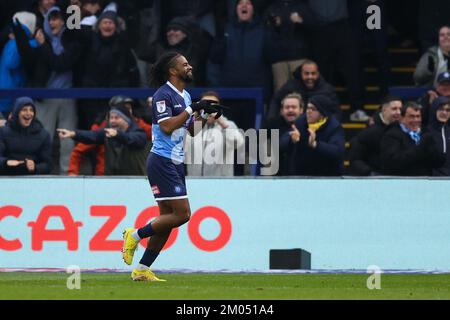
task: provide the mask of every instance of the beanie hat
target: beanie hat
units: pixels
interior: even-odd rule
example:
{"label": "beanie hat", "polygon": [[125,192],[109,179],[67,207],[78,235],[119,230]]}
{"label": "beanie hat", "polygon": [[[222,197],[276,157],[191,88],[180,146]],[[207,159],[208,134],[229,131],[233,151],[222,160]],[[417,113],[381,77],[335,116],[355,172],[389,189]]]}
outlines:
{"label": "beanie hat", "polygon": [[27,106],[31,105],[35,113],[36,111],[35,104],[33,100],[31,98],[27,97],[20,97],[16,99],[14,103],[13,112],[14,114],[18,114],[21,110],[23,108],[26,106]]}
{"label": "beanie hat", "polygon": [[100,24],[103,19],[107,19],[111,20],[115,23],[116,27],[119,27],[119,22],[117,12],[109,10],[107,11],[102,12],[98,19],[97,24],[97,25]]}
{"label": "beanie hat", "polygon": [[31,98],[27,97],[20,97],[15,100],[11,116],[11,123],[12,127],[20,127],[19,122],[18,120],[20,111],[25,107],[27,106],[31,106],[34,112],[34,116],[33,121],[35,121],[36,117],[36,109],[34,101]]}
{"label": "beanie hat", "polygon": [[333,101],[332,101],[326,96],[320,95],[316,95],[318,96],[314,96],[309,99],[309,103],[313,104],[317,109],[323,116],[328,116],[332,114],[333,106]]}
{"label": "beanie hat", "polygon": [[116,95],[111,98],[109,102],[109,106],[112,107],[116,105],[122,104],[123,106],[126,102],[127,103],[133,104],[133,99],[127,96],[121,95]]}
{"label": "beanie hat", "polygon": [[17,18],[21,24],[27,27],[30,32],[33,35],[35,32],[36,28],[36,24],[37,18],[36,20],[36,15],[30,12],[22,11],[14,14],[13,19],[14,23]]}
{"label": "beanie hat", "polygon": [[189,18],[183,17],[177,17],[173,19],[168,23],[166,30],[179,30],[183,32],[187,35],[189,35],[191,31],[193,26],[192,27],[193,20],[192,22]]}
{"label": "beanie hat", "polygon": [[118,104],[111,107],[110,112],[111,113],[116,113],[122,118],[130,124],[132,120],[131,119],[132,117],[130,112],[128,108],[125,107],[124,103],[120,103],[122,104]]}

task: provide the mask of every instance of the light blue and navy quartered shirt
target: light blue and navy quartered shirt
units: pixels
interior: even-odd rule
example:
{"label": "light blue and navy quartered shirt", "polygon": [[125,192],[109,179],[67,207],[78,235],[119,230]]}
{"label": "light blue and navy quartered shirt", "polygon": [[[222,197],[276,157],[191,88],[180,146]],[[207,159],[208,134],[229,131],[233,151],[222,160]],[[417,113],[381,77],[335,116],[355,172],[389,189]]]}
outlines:
{"label": "light blue and navy quartered shirt", "polygon": [[191,105],[192,101],[189,93],[185,90],[181,92],[169,82],[167,82],[157,90],[153,96],[152,109],[153,122],[152,129],[153,146],[151,152],[164,157],[171,159],[176,162],[184,162],[184,152],[183,147],[186,130],[193,120],[193,116],[189,117],[188,119],[181,128],[177,129],[170,135],[165,134],[161,129],[159,124],[163,121],[178,115],[184,111],[187,107]]}

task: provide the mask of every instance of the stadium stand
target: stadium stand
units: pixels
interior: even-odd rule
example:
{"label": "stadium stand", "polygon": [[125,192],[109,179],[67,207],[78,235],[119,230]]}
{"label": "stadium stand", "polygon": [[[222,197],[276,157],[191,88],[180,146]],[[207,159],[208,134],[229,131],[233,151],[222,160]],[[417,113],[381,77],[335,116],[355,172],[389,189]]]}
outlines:
{"label": "stadium stand", "polygon": [[[389,27],[381,36],[387,39],[389,49],[386,54],[382,54],[389,62],[389,92],[405,99],[415,100],[422,95],[427,88],[414,88],[413,73],[418,60],[421,54],[420,43],[412,40],[407,46],[405,40],[416,39],[415,31],[409,31],[413,34],[405,34],[405,30],[390,30],[398,28],[398,21],[392,22],[395,13],[389,5],[387,18],[382,17]],[[229,115],[236,120],[237,125],[245,130],[251,128],[258,129],[263,127],[265,113],[267,109],[265,96],[261,98],[260,89],[248,88],[197,88],[188,88],[194,99],[198,97],[200,92],[210,89],[217,91],[223,98],[224,103],[232,107]],[[370,117],[378,110],[380,101],[385,93],[385,84],[383,80],[384,64],[380,67],[380,52],[375,50],[377,46],[384,47],[381,39],[372,38],[362,41],[359,48],[362,66],[364,93],[363,109]],[[44,98],[71,97],[77,99],[107,99],[118,94],[123,94],[143,100],[152,94],[152,89],[136,88],[78,88],[67,91],[33,89],[28,86],[24,90],[0,88],[0,99],[17,97],[27,95],[33,98]],[[139,14],[142,10],[151,8],[155,18],[154,25],[147,26],[155,29],[163,38],[165,28],[162,28],[158,19],[167,8],[160,9],[161,1],[152,1],[145,5],[137,1],[103,1],[102,9],[117,10],[118,15],[122,18],[120,23],[121,27],[139,30],[130,40],[132,46],[135,50],[137,61],[141,60],[137,37],[142,34],[142,28],[148,25],[148,21],[139,21]],[[348,90],[342,78],[338,76],[333,81],[341,103],[342,117],[342,124],[345,131],[346,151],[344,159],[345,168],[348,169],[348,149],[350,145],[350,140],[361,130],[367,127],[371,121],[351,121],[350,99]],[[27,1],[21,1],[13,6],[4,4],[0,5],[3,14],[0,46],[2,50],[7,40],[9,24],[7,15],[12,17],[15,12],[26,10],[33,12]],[[220,32],[224,29],[225,17],[229,16],[235,8],[236,1],[230,2],[227,9],[224,1],[216,1],[213,8],[209,6],[208,13],[214,12],[216,18],[215,29]],[[354,1],[347,1],[349,8],[350,20],[354,20],[354,26],[365,22],[366,11],[353,7]],[[257,16],[263,17],[263,12],[273,1],[264,1],[264,5],[257,1],[252,1]],[[71,1],[54,1],[64,10]],[[383,1],[377,1],[384,11]],[[257,169],[252,169],[252,173],[256,175]],[[116,6],[107,6],[114,2]],[[367,45],[369,41],[373,41],[372,45]],[[140,70],[141,76],[145,70]],[[96,13],[99,17],[102,12]]]}

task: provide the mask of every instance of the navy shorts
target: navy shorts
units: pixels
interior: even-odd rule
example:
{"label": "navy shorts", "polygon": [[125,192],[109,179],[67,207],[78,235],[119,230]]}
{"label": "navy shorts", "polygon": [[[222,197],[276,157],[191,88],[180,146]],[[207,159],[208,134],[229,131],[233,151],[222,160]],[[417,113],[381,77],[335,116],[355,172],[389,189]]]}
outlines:
{"label": "navy shorts", "polygon": [[154,196],[157,201],[181,199],[187,198],[187,192],[186,188],[184,164],[175,164],[171,159],[160,156],[150,151],[147,161],[147,173],[149,182]]}

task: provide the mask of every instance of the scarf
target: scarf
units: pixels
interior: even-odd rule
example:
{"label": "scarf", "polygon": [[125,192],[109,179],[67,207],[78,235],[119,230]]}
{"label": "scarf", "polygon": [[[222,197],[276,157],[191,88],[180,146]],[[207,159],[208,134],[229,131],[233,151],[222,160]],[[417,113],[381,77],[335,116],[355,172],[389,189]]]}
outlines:
{"label": "scarf", "polygon": [[413,131],[407,128],[404,124],[400,123],[400,126],[403,131],[404,132],[408,134],[415,143],[417,146],[420,142],[421,136],[421,131],[419,128],[417,131]]}
{"label": "scarf", "polygon": [[327,122],[328,118],[329,117],[326,117],[321,120],[315,123],[308,124],[308,128],[313,130],[315,132],[320,129],[320,127],[324,125]]}

